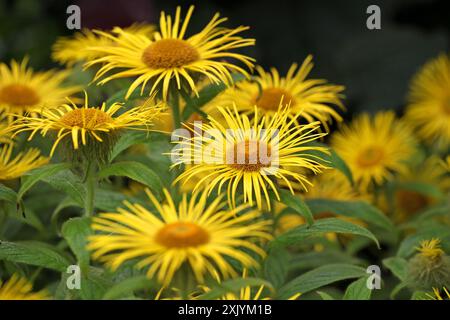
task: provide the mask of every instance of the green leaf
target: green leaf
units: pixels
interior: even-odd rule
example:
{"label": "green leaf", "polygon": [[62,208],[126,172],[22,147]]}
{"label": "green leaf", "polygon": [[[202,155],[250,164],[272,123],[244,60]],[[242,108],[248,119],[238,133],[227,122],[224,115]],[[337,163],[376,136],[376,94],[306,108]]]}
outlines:
{"label": "green leaf", "polygon": [[370,300],[372,290],[367,287],[367,276],[365,276],[355,281],[348,286],[344,295],[343,300]]}
{"label": "green leaf", "polygon": [[354,185],[354,181],[352,173],[350,169],[343,159],[330,147],[323,143],[318,142],[314,142],[310,145],[322,147],[328,149],[329,154],[322,153],[316,150],[308,151],[308,153],[313,155],[318,158],[324,160],[321,162],[325,165],[330,166],[342,172],[346,177],[352,185]]}
{"label": "green leaf", "polygon": [[17,199],[17,195],[16,192],[0,183],[0,200],[4,200],[12,203],[16,203]]}
{"label": "green leaf", "polygon": [[[193,112],[203,113],[201,107],[210,101],[227,88],[227,86],[223,83],[218,85],[216,84],[211,84],[200,90],[198,97],[189,98],[185,97],[185,101],[186,105],[183,111],[182,116],[183,121],[187,120]],[[241,74],[232,74],[233,82],[236,83],[246,78]]]}
{"label": "green leaf", "polygon": [[402,281],[406,281],[408,263],[405,259],[398,257],[392,257],[385,259],[382,261],[384,266],[390,270],[396,277]]}
{"label": "green leaf", "polygon": [[319,214],[324,212],[328,212],[344,216],[360,219],[389,231],[393,231],[393,224],[388,217],[375,207],[364,201],[346,201],[326,199],[307,199],[306,203],[314,214]]}
{"label": "green leaf", "polygon": [[293,295],[299,293],[303,294],[338,281],[354,278],[359,278],[366,275],[364,268],[347,264],[330,264],[318,268],[305,273],[292,280],[280,289],[277,296],[278,299],[287,299]]}
{"label": "green leaf", "polygon": [[244,287],[251,286],[249,287],[259,286],[257,287],[263,286],[269,289],[273,289],[272,285],[267,281],[262,279],[249,277],[250,278],[238,278],[225,281],[212,287],[211,290],[197,298],[204,300],[213,300],[218,299],[225,295],[225,294],[230,293],[238,294],[239,290]]}
{"label": "green leaf", "polygon": [[106,292],[101,299],[108,300],[123,298],[132,295],[135,291],[153,288],[158,285],[153,279],[149,279],[145,276],[137,276],[130,278],[126,279],[114,285],[106,291]]}
{"label": "green leaf", "polygon": [[8,261],[33,265],[55,270],[61,272],[65,272],[70,262],[53,247],[47,244],[39,242],[10,242],[2,241],[0,244],[0,258]]}
{"label": "green leaf", "polygon": [[80,296],[86,300],[93,300],[93,299],[97,300],[102,299],[108,289],[112,285],[112,281],[106,276],[103,269],[95,268],[91,266],[86,274],[86,272],[82,272]]}
{"label": "green leaf", "polygon": [[301,243],[303,240],[311,237],[320,236],[326,233],[332,232],[337,233],[342,233],[358,235],[369,238],[377,244],[378,248],[380,247],[378,241],[374,235],[367,229],[352,223],[336,218],[328,218],[317,220],[312,226],[302,225],[286,232],[274,239],[271,243],[273,245],[289,245]]}
{"label": "green leaf", "polygon": [[319,291],[317,291],[317,293],[322,299],[323,300],[335,300],[332,296],[325,292]]}
{"label": "green leaf", "polygon": [[282,248],[277,248],[269,251],[268,255],[264,262],[263,272],[266,279],[276,288],[280,287],[285,281],[288,272],[289,266],[290,255],[288,251]]}
{"label": "green leaf", "polygon": [[323,265],[337,263],[350,263],[354,265],[360,265],[364,263],[364,261],[358,258],[337,250],[327,250],[319,252],[313,251],[301,253],[295,255],[291,258],[289,268],[291,270],[299,270],[312,269]]}
{"label": "green leaf", "polygon": [[270,196],[275,200],[280,202],[284,204],[288,207],[292,209],[298,214],[303,217],[307,221],[308,225],[313,225],[314,221],[313,216],[307,204],[298,196],[294,195],[288,190],[281,189],[277,192],[279,192],[280,200],[278,200],[273,192],[270,192]]}
{"label": "green leaf", "polygon": [[110,160],[111,161],[117,157],[121,152],[125,150],[134,144],[143,143],[149,140],[150,134],[146,132],[136,132],[130,131],[132,132],[127,132],[122,135],[114,146],[114,147],[111,153]]}
{"label": "green leaf", "polygon": [[69,170],[63,170],[53,175],[43,178],[42,180],[50,185],[54,188],[58,190],[62,191],[72,199],[73,199],[78,206],[83,207],[86,194],[86,189],[80,178],[73,173]]}
{"label": "green leaf", "polygon": [[158,175],[152,170],[145,165],[141,163],[133,161],[124,161],[111,164],[102,169],[99,173],[99,178],[105,178],[111,176],[124,176],[141,183],[149,187],[154,192],[159,195],[162,189],[162,183]]}
{"label": "green leaf", "polygon": [[65,169],[70,168],[70,164],[64,163],[60,163],[58,164],[49,164],[39,168],[32,170],[25,174],[22,178],[22,183],[20,188],[18,192],[17,201],[20,201],[26,192],[38,182],[45,179],[50,177]]}
{"label": "green leaf", "polygon": [[80,218],[74,218],[70,219],[63,224],[62,231],[62,235],[66,240],[77,259],[79,265],[82,270],[86,270],[89,264],[89,253],[86,248],[87,242],[87,237],[93,234],[93,233],[90,227],[90,218],[86,217],[82,217]]}

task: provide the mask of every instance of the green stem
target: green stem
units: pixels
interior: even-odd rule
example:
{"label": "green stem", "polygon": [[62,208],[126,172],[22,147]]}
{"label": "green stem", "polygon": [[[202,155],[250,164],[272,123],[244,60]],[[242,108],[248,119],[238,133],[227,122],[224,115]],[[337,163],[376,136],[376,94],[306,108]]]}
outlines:
{"label": "green stem", "polygon": [[93,215],[94,207],[95,189],[96,185],[96,169],[94,164],[90,163],[87,166],[85,181],[86,190],[85,209],[85,216],[88,217],[92,215]]}
{"label": "green stem", "polygon": [[174,130],[180,127],[181,123],[181,118],[179,102],[179,98],[177,90],[174,88],[171,89],[169,93],[169,104],[172,110],[172,112],[173,126]]}

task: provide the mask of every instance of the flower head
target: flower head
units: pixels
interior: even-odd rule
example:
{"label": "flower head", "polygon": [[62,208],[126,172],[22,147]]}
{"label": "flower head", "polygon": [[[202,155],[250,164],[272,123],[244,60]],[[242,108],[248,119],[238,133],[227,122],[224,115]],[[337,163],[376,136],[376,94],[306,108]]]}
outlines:
{"label": "flower head", "polygon": [[137,267],[148,267],[147,275],[151,278],[155,277],[165,285],[169,284],[177,270],[184,264],[189,265],[197,280],[202,282],[206,273],[213,274],[219,273],[224,277],[237,276],[235,268],[230,262],[230,258],[243,266],[247,267],[256,265],[256,261],[248,251],[264,257],[264,251],[254,242],[270,239],[268,232],[270,222],[258,219],[260,214],[256,211],[244,211],[245,207],[241,206],[235,209],[227,210],[221,196],[217,197],[211,203],[207,203],[207,193],[194,193],[189,201],[184,193],[181,202],[176,206],[167,190],[164,190],[166,201],[162,204],[147,189],[147,193],[155,212],[149,211],[139,204],[133,204],[125,202],[127,209],[119,208],[117,213],[103,213],[94,218],[92,228],[104,233],[90,236],[88,248],[93,251],[92,258],[107,262],[114,270],[124,262],[134,258],[140,258]]}
{"label": "flower head", "polygon": [[32,148],[18,154],[12,157],[13,149],[14,148],[13,144],[8,144],[0,147],[0,181],[5,180],[10,180],[15,179],[21,177],[25,173],[31,170],[47,164],[49,160],[47,157],[41,156],[39,149]]}
{"label": "flower head", "polygon": [[37,292],[32,292],[32,285],[27,279],[23,278],[16,274],[14,274],[9,280],[3,283],[0,279],[0,300],[46,300],[51,299],[45,290]]}
{"label": "flower head", "polygon": [[306,79],[313,66],[312,57],[310,54],[305,60],[299,69],[297,64],[293,64],[283,78],[274,67],[267,73],[262,67],[258,66],[256,68],[258,75],[251,80],[246,80],[239,82],[233,87],[226,90],[205,107],[209,109],[215,109],[215,105],[224,106],[231,106],[235,103],[239,111],[253,112],[255,104],[261,114],[269,117],[275,114],[278,110],[280,103],[286,104],[290,104],[290,116],[294,117],[300,112],[302,112],[299,120],[304,119],[308,122],[320,121],[326,126],[333,119],[341,122],[342,118],[336,109],[344,109],[341,99],[342,97],[341,93],[344,89],[343,86],[327,84],[326,80],[318,79]]}
{"label": "flower head", "polygon": [[[160,21],[160,28],[151,37],[126,31],[119,28],[113,29],[113,35],[101,32],[96,32],[100,35],[110,39],[113,44],[94,47],[90,49],[100,56],[87,63],[87,67],[98,64],[102,65],[95,78],[97,80],[102,79],[98,84],[103,84],[111,80],[126,77],[137,77],[126,94],[127,99],[135,89],[142,85],[141,95],[147,83],[152,80],[151,95],[162,86],[162,98],[167,99],[169,87],[173,82],[178,90],[185,88],[198,94],[195,82],[199,76],[203,76],[213,83],[224,83],[228,85],[232,84],[231,72],[248,73],[242,68],[226,59],[233,59],[241,62],[249,68],[253,66],[252,59],[244,55],[229,51],[238,48],[254,45],[254,40],[243,38],[237,35],[248,28],[243,26],[233,29],[218,27],[227,20],[216,14],[203,30],[189,37],[185,36],[194,7],[191,5],[183,22],[181,24],[181,8],[177,8],[174,19],[162,11]],[[119,67],[122,71],[116,71]]]}
{"label": "flower head", "polygon": [[349,166],[355,179],[362,191],[366,191],[373,183],[377,185],[381,184],[395,172],[405,171],[407,167],[406,162],[415,152],[415,140],[410,129],[401,120],[396,120],[394,112],[381,112],[372,117],[367,114],[363,114],[359,116],[349,125],[343,126],[339,132],[333,134],[331,143],[335,150],[344,160]]}
{"label": "flower head", "polygon": [[216,118],[209,116],[210,123],[203,123],[199,126],[194,125],[193,137],[180,143],[186,148],[181,148],[181,155],[175,152],[176,157],[174,166],[184,163],[194,163],[175,180],[185,183],[197,176],[202,176],[201,180],[197,182],[197,189],[207,181],[206,188],[209,193],[217,187],[219,194],[225,184],[227,187],[228,199],[231,206],[236,206],[236,194],[241,187],[243,191],[243,201],[252,205],[256,199],[257,208],[262,208],[264,197],[268,207],[270,208],[268,189],[273,191],[279,200],[279,195],[275,184],[277,180],[283,181],[293,194],[292,180],[305,189],[311,184],[304,174],[292,169],[306,168],[316,173],[325,168],[321,158],[311,153],[315,151],[326,152],[325,148],[308,145],[308,143],[319,138],[326,134],[316,132],[320,126],[318,122],[305,125],[297,125],[295,117],[289,118],[289,107],[283,107],[270,120],[264,117],[260,118],[256,108],[252,120],[246,114],[239,114],[236,108],[232,109],[218,107],[226,123],[222,125]]}
{"label": "flower head", "polygon": [[28,139],[31,140],[38,131],[42,136],[46,136],[48,132],[53,132],[56,136],[50,155],[53,155],[56,148],[61,141],[71,140],[73,149],[77,150],[83,147],[89,147],[90,152],[97,152],[102,143],[107,144],[116,138],[121,129],[146,130],[152,124],[152,120],[162,111],[160,105],[153,105],[149,103],[145,103],[141,106],[130,109],[118,115],[115,114],[122,108],[122,104],[118,103],[114,103],[108,108],[104,102],[100,107],[89,106],[88,97],[86,93],[84,105],[79,107],[72,102],[56,109],[44,110],[40,117],[26,116],[19,117],[12,127],[12,130],[17,134],[24,131],[32,131]]}
{"label": "flower head", "polygon": [[[89,61],[99,57],[99,53],[91,50],[88,48],[112,45],[113,41],[109,38],[96,34],[90,29],[84,29],[81,31],[77,32],[71,37],[60,37],[52,47],[52,59],[60,63],[70,66],[78,62]],[[129,27],[122,29],[126,32],[150,36],[155,29],[155,25],[145,24],[134,24]]]}
{"label": "flower head", "polygon": [[0,114],[7,116],[7,120],[11,122],[15,117],[28,113],[32,113],[37,114],[46,109],[56,107],[65,101],[65,98],[79,92],[81,88],[77,86],[63,86],[62,84],[70,74],[69,71],[56,71],[34,72],[31,68],[27,67],[28,59],[25,59],[20,63],[13,60],[10,67],[4,63],[0,63]]}
{"label": "flower head", "polygon": [[448,55],[443,54],[438,57],[428,62],[417,74],[413,79],[411,84],[409,96],[409,104],[406,111],[406,119],[417,128],[417,133],[426,143],[431,144],[435,143],[442,148],[447,148],[450,144],[450,59]]}

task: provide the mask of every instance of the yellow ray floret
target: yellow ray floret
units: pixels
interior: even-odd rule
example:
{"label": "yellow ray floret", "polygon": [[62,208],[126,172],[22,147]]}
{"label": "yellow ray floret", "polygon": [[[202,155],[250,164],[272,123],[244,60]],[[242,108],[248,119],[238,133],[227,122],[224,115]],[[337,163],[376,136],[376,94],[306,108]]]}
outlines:
{"label": "yellow ray floret", "polygon": [[12,144],[8,144],[0,147],[0,181],[5,180],[9,180],[18,178],[28,171],[39,167],[48,163],[49,159],[46,157],[41,156],[40,151],[34,148],[19,153],[12,158],[13,146]]}
{"label": "yellow ray floret", "polygon": [[64,139],[71,138],[73,147],[75,150],[79,148],[80,144],[84,146],[88,143],[90,138],[94,141],[102,142],[105,135],[112,134],[122,129],[145,130],[149,130],[153,119],[158,116],[162,109],[159,104],[155,105],[149,103],[145,103],[141,106],[130,109],[118,115],[115,114],[122,108],[122,104],[116,102],[107,108],[106,103],[102,103],[101,107],[95,107],[89,106],[87,93],[85,99],[84,106],[78,107],[72,102],[69,104],[65,104],[60,108],[43,111],[40,117],[24,116],[20,117],[12,126],[12,130],[17,134],[24,131],[32,131],[28,139],[31,140],[38,131],[44,137],[49,132],[56,134],[56,139],[50,152],[51,156],[60,142]]}
{"label": "yellow ray floret", "polygon": [[225,209],[221,195],[207,204],[207,193],[194,193],[189,201],[184,193],[181,202],[176,206],[167,190],[163,190],[166,200],[162,205],[147,189],[147,193],[155,210],[151,212],[138,204],[125,203],[126,209],[119,208],[117,213],[103,213],[94,219],[92,226],[94,230],[103,232],[89,238],[88,250],[92,250],[93,258],[107,263],[112,269],[116,269],[125,261],[136,258],[141,260],[137,263],[137,267],[148,267],[147,275],[151,278],[155,277],[166,286],[170,283],[175,273],[185,264],[189,265],[197,280],[202,282],[206,273],[213,275],[219,272],[223,277],[238,276],[235,268],[228,259],[230,258],[245,267],[257,265],[254,257],[246,252],[250,251],[260,256],[265,256],[264,252],[256,243],[270,238],[268,231],[270,222],[258,219],[260,215],[257,211],[244,211],[245,207],[241,206],[232,210]]}
{"label": "yellow ray floret", "polygon": [[219,107],[218,109],[225,120],[224,124],[210,116],[210,123],[201,123],[200,127],[194,127],[194,137],[179,142],[182,147],[172,154],[175,162],[174,166],[184,163],[191,164],[174,182],[182,181],[185,183],[197,176],[203,177],[197,182],[196,188],[205,187],[209,193],[217,187],[219,194],[223,186],[227,185],[228,200],[231,206],[236,206],[236,196],[242,189],[243,201],[252,205],[256,202],[258,208],[262,208],[264,197],[266,205],[270,208],[270,200],[268,190],[272,190],[279,200],[279,195],[277,190],[276,181],[281,181],[294,193],[291,181],[295,181],[305,190],[311,183],[301,169],[309,169],[312,173],[317,173],[326,168],[322,159],[313,152],[327,152],[326,148],[307,145],[326,134],[318,132],[320,123],[316,122],[305,125],[299,125],[296,121],[299,115],[293,117],[289,116],[290,112],[288,107],[283,107],[269,119],[265,117],[260,118],[256,107],[252,120],[245,114],[239,114],[236,108],[232,109]]}
{"label": "yellow ray floret", "polygon": [[23,278],[16,274],[14,274],[9,280],[3,283],[0,279],[0,300],[46,300],[50,299],[48,293],[44,290],[37,292],[32,292],[32,285],[27,279]]}
{"label": "yellow ray floret", "polygon": [[415,140],[410,129],[405,123],[400,120],[396,120],[394,112],[380,112],[373,117],[368,114],[363,114],[354,119],[351,124],[343,126],[340,131],[334,134],[331,141],[332,146],[345,161],[349,166],[353,174],[355,181],[360,185],[360,190],[364,192],[374,183],[379,185],[392,176],[392,172],[398,172],[405,171],[407,167],[405,162],[412,156],[415,151]]}
{"label": "yellow ray floret", "polygon": [[245,80],[236,84],[236,86],[226,90],[204,108],[208,111],[215,109],[217,105],[222,106],[231,106],[235,103],[239,111],[253,112],[255,104],[259,109],[260,113],[269,117],[276,113],[281,102],[291,105],[290,115],[294,116],[301,111],[302,113],[299,120],[304,119],[309,123],[319,119],[325,126],[333,120],[339,121],[343,120],[337,111],[345,109],[341,100],[342,96],[343,86],[328,84],[326,80],[320,79],[306,79],[313,66],[312,57],[310,54],[299,68],[297,64],[293,64],[283,78],[274,67],[268,73],[260,66],[255,67],[258,73],[252,80]]}
{"label": "yellow ray floret", "polygon": [[8,121],[12,121],[15,116],[27,113],[38,113],[48,108],[56,107],[65,101],[65,98],[79,92],[81,88],[77,86],[64,86],[62,85],[69,75],[71,71],[57,71],[35,72],[27,66],[28,59],[25,59],[21,62],[12,61],[10,66],[0,62],[0,114],[6,115]]}
{"label": "yellow ray floret", "polygon": [[440,147],[447,148],[450,144],[450,57],[445,53],[425,64],[425,65],[412,80],[408,99],[409,103],[406,112],[406,119],[417,128],[418,135],[428,144],[436,144]]}
{"label": "yellow ray floret", "polygon": [[229,60],[240,61],[249,68],[253,67],[252,59],[244,55],[230,51],[239,48],[254,45],[254,40],[242,38],[236,35],[249,28],[241,26],[231,30],[220,26],[228,18],[220,18],[219,14],[214,15],[211,21],[199,32],[189,37],[185,36],[194,7],[191,5],[183,22],[181,22],[181,8],[177,8],[174,19],[163,12],[161,14],[159,30],[150,36],[128,32],[119,28],[113,29],[113,35],[101,32],[96,32],[100,35],[110,39],[112,44],[91,48],[99,57],[87,63],[87,67],[100,64],[100,68],[96,75],[95,80],[103,79],[98,84],[103,84],[111,80],[126,77],[137,77],[126,94],[127,99],[140,85],[142,94],[148,82],[152,82],[150,95],[162,86],[162,95],[166,100],[170,86],[173,81],[178,89],[184,87],[198,95],[195,79],[199,76],[203,76],[213,83],[224,83],[228,85],[232,84],[231,72],[237,72],[247,75],[246,70]]}

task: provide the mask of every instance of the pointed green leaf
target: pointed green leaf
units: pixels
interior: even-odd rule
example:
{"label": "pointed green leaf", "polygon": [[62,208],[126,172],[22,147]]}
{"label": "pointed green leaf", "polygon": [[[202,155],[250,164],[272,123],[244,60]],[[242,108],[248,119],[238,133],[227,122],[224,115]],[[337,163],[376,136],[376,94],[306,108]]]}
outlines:
{"label": "pointed green leaf", "polygon": [[305,202],[314,214],[319,214],[324,212],[328,212],[344,216],[360,219],[362,220],[390,231],[394,228],[393,224],[388,217],[375,207],[364,201],[347,201],[327,199],[307,199]]}
{"label": "pointed green leaf", "polygon": [[49,164],[39,168],[37,168],[26,173],[22,178],[22,183],[18,193],[17,201],[20,201],[26,192],[38,182],[45,179],[50,177],[65,169],[70,168],[70,164],[64,163],[57,164]]}
{"label": "pointed green leaf", "polygon": [[358,235],[371,239],[379,246],[378,240],[376,238],[370,231],[365,228],[341,219],[335,218],[319,219],[312,226],[302,225],[286,232],[274,239],[271,243],[273,245],[291,245],[301,243],[303,240],[311,237],[320,236],[326,233],[332,232],[337,233],[342,233]]}
{"label": "pointed green leaf", "polygon": [[47,244],[35,241],[31,242],[10,242],[2,241],[0,244],[0,259],[4,259],[8,261],[27,264],[51,269],[65,273],[67,266],[71,263],[53,247]]}
{"label": "pointed green leaf", "polygon": [[408,263],[405,259],[398,257],[392,257],[383,260],[383,265],[385,265],[396,277],[402,281],[406,281]]}
{"label": "pointed green leaf", "polygon": [[311,291],[325,286],[338,281],[354,278],[359,278],[366,275],[364,268],[347,264],[330,264],[318,268],[305,273],[295,278],[280,289],[277,296],[278,299],[287,299],[293,295],[299,293],[304,294]]}
{"label": "pointed green leaf", "polygon": [[105,178],[111,176],[124,176],[141,183],[149,187],[154,192],[158,195],[160,194],[163,185],[159,177],[155,172],[145,165],[139,162],[131,161],[125,161],[121,162],[117,162],[109,165],[103,168],[99,173],[99,178]]}
{"label": "pointed green leaf", "polygon": [[308,225],[314,224],[313,216],[307,204],[299,196],[293,195],[290,191],[283,189],[278,190],[280,200],[278,200],[273,192],[270,193],[271,198],[282,203],[293,210],[307,221]]}
{"label": "pointed green leaf", "polygon": [[160,286],[153,279],[149,279],[145,276],[137,276],[135,277],[129,278],[122,281],[109,288],[103,296],[102,299],[107,300],[122,298],[132,295],[136,291],[153,288]]}
{"label": "pointed green leaf", "polygon": [[66,240],[76,257],[79,264],[82,270],[86,270],[86,269],[89,264],[89,253],[86,248],[87,242],[87,237],[93,234],[93,233],[90,227],[90,218],[86,217],[80,217],[67,220],[63,225],[62,230],[62,235]]}
{"label": "pointed green leaf", "polygon": [[348,286],[344,295],[343,300],[370,300],[372,290],[367,287],[367,277],[363,277],[355,281]]}

